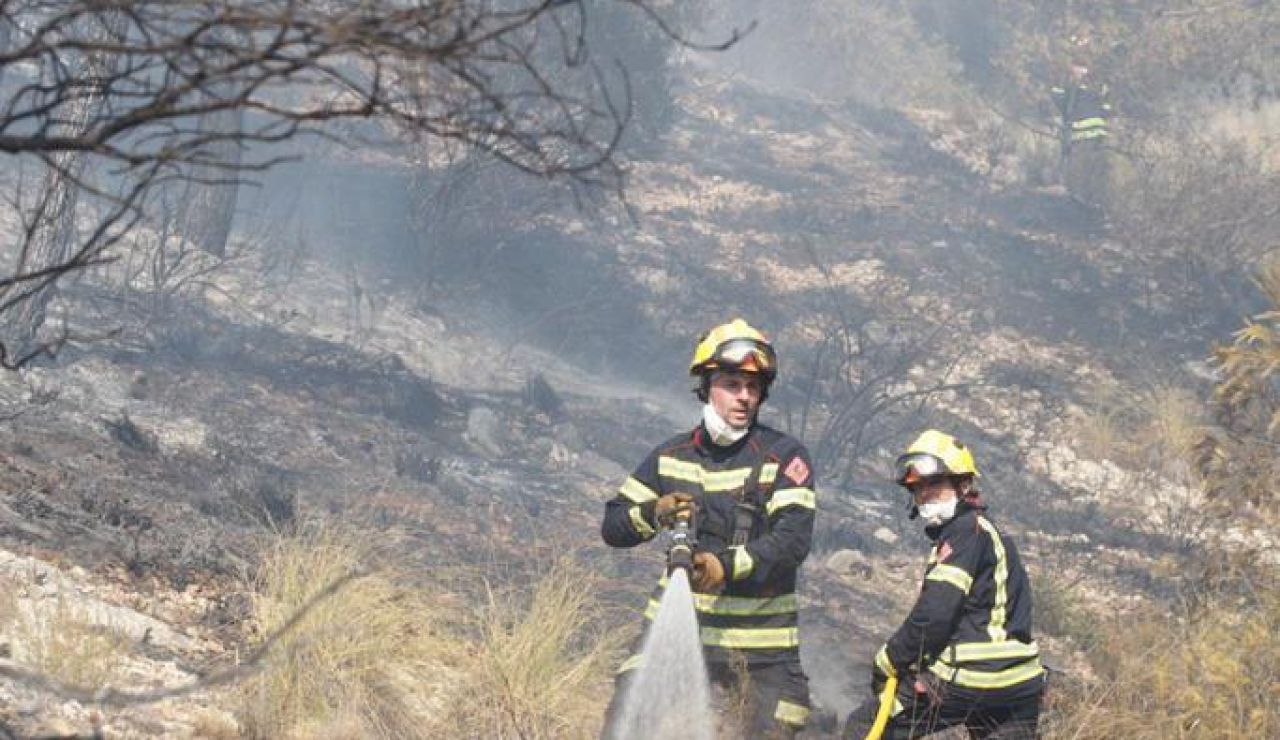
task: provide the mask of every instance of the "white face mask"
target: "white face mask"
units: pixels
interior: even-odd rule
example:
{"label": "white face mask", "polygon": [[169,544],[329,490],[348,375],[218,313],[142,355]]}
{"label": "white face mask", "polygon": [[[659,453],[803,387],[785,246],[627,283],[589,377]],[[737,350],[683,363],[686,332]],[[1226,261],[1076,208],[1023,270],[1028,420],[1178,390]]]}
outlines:
{"label": "white face mask", "polygon": [[946,501],[935,501],[917,506],[918,513],[925,526],[937,526],[942,524],[954,517],[958,501],[955,497]]}
{"label": "white face mask", "polygon": [[742,439],[749,432],[749,427],[738,429],[733,428],[719,416],[710,402],[704,404],[703,415],[703,423],[713,442],[718,446],[727,447]]}

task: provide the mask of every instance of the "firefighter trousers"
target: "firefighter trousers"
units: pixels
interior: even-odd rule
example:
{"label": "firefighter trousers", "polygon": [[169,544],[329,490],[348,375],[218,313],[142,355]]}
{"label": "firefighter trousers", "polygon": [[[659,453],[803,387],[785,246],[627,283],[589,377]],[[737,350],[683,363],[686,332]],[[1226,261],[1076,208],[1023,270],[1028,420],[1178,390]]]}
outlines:
{"label": "firefighter trousers", "polygon": [[[891,718],[883,736],[884,740],[902,740],[921,737],[953,727],[966,727],[969,737],[990,740],[1033,740],[1038,737],[1038,725],[1045,678],[1038,678],[1002,689],[971,689],[943,683],[938,695],[917,694],[911,680],[900,682],[897,697],[903,709]],[[863,740],[870,730],[879,707],[878,697],[873,697],[853,711],[847,719],[843,736],[847,740]]]}

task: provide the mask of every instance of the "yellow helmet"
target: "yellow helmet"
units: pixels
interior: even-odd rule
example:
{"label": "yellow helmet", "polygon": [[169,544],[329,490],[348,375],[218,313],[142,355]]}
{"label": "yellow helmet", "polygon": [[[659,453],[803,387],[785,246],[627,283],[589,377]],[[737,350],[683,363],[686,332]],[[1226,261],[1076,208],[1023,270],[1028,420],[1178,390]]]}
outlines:
{"label": "yellow helmet", "polygon": [[772,382],[777,373],[777,359],[774,349],[763,333],[749,325],[742,318],[735,318],[730,322],[716,326],[700,338],[696,346],[689,368],[691,375],[701,375],[717,369],[760,373],[767,384]]}
{"label": "yellow helmet", "polygon": [[980,477],[972,454],[966,446],[951,435],[933,429],[922,432],[895,462],[896,482],[900,485],[907,485],[928,477],[946,475]]}

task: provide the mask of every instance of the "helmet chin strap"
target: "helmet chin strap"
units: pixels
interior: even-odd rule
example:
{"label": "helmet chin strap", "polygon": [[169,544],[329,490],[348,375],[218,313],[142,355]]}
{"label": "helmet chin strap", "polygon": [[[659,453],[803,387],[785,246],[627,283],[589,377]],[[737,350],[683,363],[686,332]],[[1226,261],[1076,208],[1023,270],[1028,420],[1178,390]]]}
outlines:
{"label": "helmet chin strap", "polygon": [[742,439],[749,432],[749,426],[741,429],[737,429],[731,426],[717,413],[712,404],[709,402],[703,405],[703,423],[714,444],[724,447],[730,446]]}

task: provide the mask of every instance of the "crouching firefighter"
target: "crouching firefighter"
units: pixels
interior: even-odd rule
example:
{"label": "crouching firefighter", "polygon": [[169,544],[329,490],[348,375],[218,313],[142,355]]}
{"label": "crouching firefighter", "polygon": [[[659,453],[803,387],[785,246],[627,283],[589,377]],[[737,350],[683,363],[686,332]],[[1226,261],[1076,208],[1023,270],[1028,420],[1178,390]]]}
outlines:
{"label": "crouching firefighter", "polygon": [[[746,737],[788,737],[805,726],[809,713],[808,681],[800,666],[796,586],[798,569],[809,552],[815,513],[814,475],[808,452],[797,439],[757,422],[757,413],[778,373],[775,351],[763,334],[740,319],[713,328],[696,345],[689,372],[697,379],[696,395],[703,404],[701,424],[662,443],[648,455],[607,504],[602,527],[603,540],[612,547],[632,547],[652,539],[657,530],[684,516],[693,529],[692,584],[703,652],[717,697],[741,696],[747,706],[735,721],[743,722]],[[605,737],[622,735],[627,729],[614,726],[621,716],[625,692],[642,666],[644,634],[618,672],[614,696],[606,716]],[[651,625],[667,581],[665,575],[650,599],[645,617]]]}
{"label": "crouching firefighter", "polygon": [[[990,521],[974,481],[979,475],[971,451],[951,436],[931,429],[922,433],[896,461],[896,482],[911,493],[913,518],[923,519],[926,535],[933,541],[919,596],[908,617],[873,659],[872,688],[877,696],[852,712],[845,728],[845,738],[866,738],[882,701],[888,708],[884,738],[918,737],[953,726],[964,726],[972,736],[982,738],[1035,738],[1046,678],[1037,646],[1031,637],[1032,607],[1028,578],[1013,541]],[[886,683],[898,685],[894,693],[883,692]]]}

